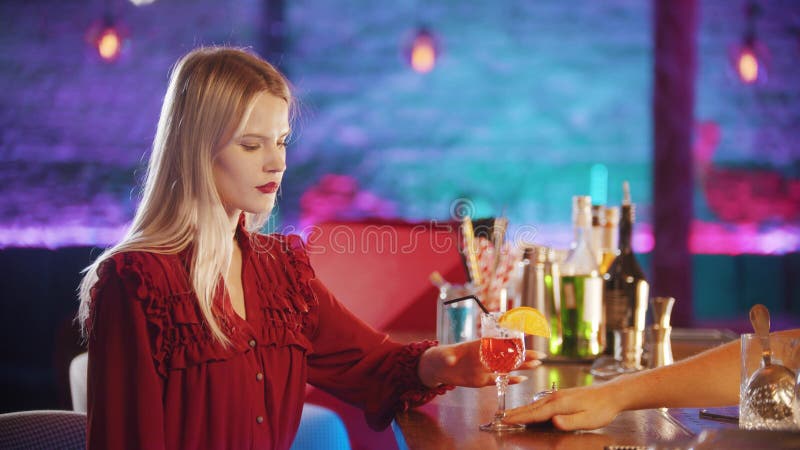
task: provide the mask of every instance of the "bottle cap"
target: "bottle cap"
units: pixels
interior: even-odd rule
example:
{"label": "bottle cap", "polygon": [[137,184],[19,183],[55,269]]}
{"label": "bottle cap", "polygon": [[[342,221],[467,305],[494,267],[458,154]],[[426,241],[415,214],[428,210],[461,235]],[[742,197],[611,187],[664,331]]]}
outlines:
{"label": "bottle cap", "polygon": [[605,206],[601,205],[591,205],[592,221],[592,227],[599,227],[604,225],[605,221],[605,213],[604,215]]}
{"label": "bottle cap", "polygon": [[548,258],[548,254],[550,253],[551,249],[545,246],[537,246],[534,248],[534,252],[535,257],[532,259],[538,263],[543,263],[547,262]]}
{"label": "bottle cap", "polygon": [[624,218],[628,219],[632,225],[635,221],[635,207],[631,199],[630,186],[628,181],[623,181],[623,197],[621,213]]}
{"label": "bottle cap", "polygon": [[532,259],[532,255],[534,254],[535,246],[531,246],[523,245],[523,253],[522,260],[528,260]]}
{"label": "bottle cap", "polygon": [[606,226],[617,226],[619,222],[620,218],[620,208],[615,206],[616,207],[606,207],[604,211],[604,222]]}
{"label": "bottle cap", "polygon": [[591,206],[592,208],[591,196],[573,196],[573,224],[577,227],[590,227],[592,222]]}
{"label": "bottle cap", "polygon": [[623,199],[622,204],[625,205],[631,204],[631,201],[630,186],[628,181],[624,181],[623,184]]}
{"label": "bottle cap", "polygon": [[561,249],[549,248],[547,254],[547,262],[554,264],[558,264],[566,259],[567,254],[567,250]]}

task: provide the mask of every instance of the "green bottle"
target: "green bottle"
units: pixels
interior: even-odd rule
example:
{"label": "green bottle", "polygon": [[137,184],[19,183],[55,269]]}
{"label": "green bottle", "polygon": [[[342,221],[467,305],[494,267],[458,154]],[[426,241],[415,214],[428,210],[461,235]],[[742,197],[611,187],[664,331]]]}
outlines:
{"label": "green bottle", "polygon": [[574,196],[573,201],[573,217],[574,239],[567,257],[561,266],[560,288],[561,349],[555,349],[560,356],[579,359],[594,358],[602,352],[603,318],[603,306],[602,299],[603,281],[600,277],[596,256],[591,241],[592,225],[591,196]]}

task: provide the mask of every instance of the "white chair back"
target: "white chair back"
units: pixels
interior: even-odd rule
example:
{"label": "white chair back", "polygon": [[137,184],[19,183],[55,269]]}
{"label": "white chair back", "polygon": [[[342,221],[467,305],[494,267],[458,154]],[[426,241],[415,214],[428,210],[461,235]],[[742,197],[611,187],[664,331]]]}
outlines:
{"label": "white chair back", "polygon": [[77,412],[87,412],[87,384],[88,362],[88,353],[84,352],[74,357],[70,364],[69,370],[70,388],[73,410]]}

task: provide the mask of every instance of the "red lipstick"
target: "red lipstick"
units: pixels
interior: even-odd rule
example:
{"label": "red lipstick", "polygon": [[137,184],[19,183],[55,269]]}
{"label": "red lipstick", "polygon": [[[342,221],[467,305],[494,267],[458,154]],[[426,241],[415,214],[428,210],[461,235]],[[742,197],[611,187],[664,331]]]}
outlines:
{"label": "red lipstick", "polygon": [[270,182],[260,186],[255,187],[264,194],[275,193],[278,189],[279,185],[275,182]]}

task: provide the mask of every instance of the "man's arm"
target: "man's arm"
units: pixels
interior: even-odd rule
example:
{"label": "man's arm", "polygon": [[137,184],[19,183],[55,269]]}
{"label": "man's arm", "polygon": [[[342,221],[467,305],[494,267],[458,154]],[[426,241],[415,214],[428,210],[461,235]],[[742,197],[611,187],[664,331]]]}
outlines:
{"label": "man's arm", "polygon": [[[584,387],[561,390],[534,403],[507,411],[506,421],[521,423],[540,422],[552,419],[558,428],[566,430],[599,428],[608,424],[620,411],[664,407],[702,407],[725,406],[738,404],[740,377],[740,341],[736,340],[704,352],[671,365],[619,377],[609,382]],[[794,337],[800,337],[800,328],[774,333]]]}

